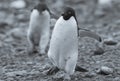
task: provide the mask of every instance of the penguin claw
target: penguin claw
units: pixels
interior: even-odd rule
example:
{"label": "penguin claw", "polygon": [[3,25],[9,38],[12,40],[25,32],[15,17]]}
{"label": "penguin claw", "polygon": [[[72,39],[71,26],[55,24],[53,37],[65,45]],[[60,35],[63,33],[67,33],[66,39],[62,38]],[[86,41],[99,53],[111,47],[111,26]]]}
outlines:
{"label": "penguin claw", "polygon": [[51,75],[56,74],[59,70],[59,68],[55,67],[53,67],[49,69],[47,73],[47,75]]}
{"label": "penguin claw", "polygon": [[88,70],[81,67],[77,65],[76,64],[75,71],[84,72],[88,72]]}

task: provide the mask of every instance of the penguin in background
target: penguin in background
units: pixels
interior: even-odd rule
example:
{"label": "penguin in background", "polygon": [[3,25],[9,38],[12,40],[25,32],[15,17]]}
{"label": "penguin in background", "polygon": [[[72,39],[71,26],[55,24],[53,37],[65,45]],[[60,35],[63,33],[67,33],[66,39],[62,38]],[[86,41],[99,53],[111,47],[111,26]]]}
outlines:
{"label": "penguin in background", "polygon": [[[48,52],[48,56],[53,65],[54,66],[50,69],[49,69],[47,73],[48,75],[51,74],[57,73],[60,69],[61,70],[65,71],[65,74],[64,79],[70,79],[70,76],[73,75],[74,71],[78,71],[82,69],[84,72],[88,70],[86,70],[76,65],[77,64],[78,54],[78,41],[79,31],[80,27],[79,29],[78,24],[76,17],[74,9],[70,7],[66,7],[64,12],[59,18],[57,21],[53,30],[52,36],[50,42],[50,46]],[[82,33],[84,33],[80,36],[85,37],[86,37],[86,36],[94,38],[98,40],[99,41],[101,41],[101,38],[97,35],[93,33],[90,33],[90,31],[83,29],[82,28]],[[87,35],[90,34],[92,35]]]}
{"label": "penguin in background", "polygon": [[39,3],[39,4],[35,6],[31,13],[30,18],[29,27],[27,35],[27,37],[29,44],[28,53],[31,54],[37,51],[39,51],[40,54],[45,54],[46,52],[46,48],[47,48],[50,37],[50,12],[46,4],[44,3]]}

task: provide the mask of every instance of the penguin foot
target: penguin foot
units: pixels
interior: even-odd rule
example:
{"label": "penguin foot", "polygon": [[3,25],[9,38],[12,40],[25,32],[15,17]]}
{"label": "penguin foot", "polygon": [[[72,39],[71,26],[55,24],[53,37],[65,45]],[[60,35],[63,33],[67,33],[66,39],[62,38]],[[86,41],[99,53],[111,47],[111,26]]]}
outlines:
{"label": "penguin foot", "polygon": [[70,81],[71,79],[70,75],[67,73],[65,73],[64,78],[64,80],[62,81]]}
{"label": "penguin foot", "polygon": [[36,53],[37,53],[39,52],[35,49],[27,49],[27,53],[28,55],[32,55]]}
{"label": "penguin foot", "polygon": [[47,73],[47,75],[51,75],[56,74],[59,70],[59,68],[57,67],[53,67],[49,69]]}
{"label": "penguin foot", "polygon": [[46,52],[45,50],[44,50],[39,50],[39,55],[41,56],[47,53]]}
{"label": "penguin foot", "polygon": [[84,72],[88,72],[88,70],[81,67],[77,65],[76,64],[75,71]]}

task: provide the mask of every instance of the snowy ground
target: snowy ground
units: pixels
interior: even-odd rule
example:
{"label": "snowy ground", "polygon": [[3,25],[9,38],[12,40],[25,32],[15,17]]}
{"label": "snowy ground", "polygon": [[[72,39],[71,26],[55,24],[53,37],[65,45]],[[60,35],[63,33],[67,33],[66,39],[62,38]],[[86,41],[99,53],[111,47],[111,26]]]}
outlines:
{"label": "snowy ground", "polygon": [[[79,59],[77,64],[86,69],[90,71],[85,73],[79,72],[75,72],[73,76],[71,81],[120,81],[120,43],[119,45],[120,37],[120,2],[114,2],[112,6],[108,8],[103,12],[99,9],[98,8],[95,3],[95,0],[65,0],[65,4],[69,5],[72,7],[76,10],[77,17],[79,24],[79,26],[90,30],[95,32],[100,35],[103,39],[104,40],[111,38],[113,39],[111,40],[117,41],[117,45],[110,46],[106,44],[103,48],[105,52],[104,53],[99,55],[95,55],[94,52],[99,44],[100,43],[95,40],[90,38],[79,38]],[[26,32],[28,27],[30,11],[33,7],[35,5],[38,3],[38,0],[25,0],[27,4],[25,8],[19,9],[15,9],[10,7],[10,3],[15,0],[0,0],[0,81],[61,81],[60,79],[56,79],[60,77],[62,73],[63,72],[60,72],[55,75],[47,76],[44,72],[51,66],[48,58],[47,55],[40,56],[37,54],[35,54],[31,56],[27,55],[26,51],[28,44],[26,37]],[[51,10],[59,16],[62,9],[56,6],[54,2],[54,0],[47,0],[49,1],[48,5]],[[99,74],[98,75],[97,70],[101,68],[102,66],[106,66],[113,69],[112,73],[108,75]]]}

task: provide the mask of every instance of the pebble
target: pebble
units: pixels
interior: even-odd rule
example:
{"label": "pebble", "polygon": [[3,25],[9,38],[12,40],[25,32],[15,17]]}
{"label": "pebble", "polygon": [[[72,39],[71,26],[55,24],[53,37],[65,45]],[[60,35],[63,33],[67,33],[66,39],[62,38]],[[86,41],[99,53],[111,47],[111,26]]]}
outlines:
{"label": "pebble", "polygon": [[0,40],[3,40],[5,38],[5,34],[0,34]]}
{"label": "pebble", "polygon": [[120,79],[120,77],[116,77],[115,76],[114,81],[119,81]]}
{"label": "pebble", "polygon": [[17,76],[20,75],[18,76],[26,74],[27,72],[24,70],[20,71],[15,71],[6,73],[7,76]]}
{"label": "pebble", "polygon": [[16,39],[22,39],[24,36],[24,31],[20,28],[15,28],[11,30],[10,30],[7,35],[10,36],[11,36]]}
{"label": "pebble", "polygon": [[4,73],[5,73],[5,69],[0,66],[0,75]]}
{"label": "pebble", "polygon": [[14,81],[14,78],[12,77],[8,77],[7,80],[10,81]]}
{"label": "pebble", "polygon": [[24,0],[16,0],[12,2],[11,1],[10,6],[11,8],[20,9],[27,7],[26,6],[26,4]]}
{"label": "pebble", "polygon": [[104,44],[109,45],[117,45],[117,42],[113,40],[106,40],[105,39]]}
{"label": "pebble", "polygon": [[113,0],[98,0],[98,3],[101,5],[110,5],[112,1]]}
{"label": "pebble", "polygon": [[112,0],[98,0],[98,6],[97,4],[98,7],[97,8],[99,12],[100,10],[99,15],[101,17],[102,17],[108,14],[104,13],[105,12],[108,10],[110,10],[112,6]]}
{"label": "pebble", "polygon": [[106,15],[103,11],[99,10],[97,10],[96,9],[95,14],[96,17],[101,17],[99,18],[106,16]]}
{"label": "pebble", "polygon": [[4,22],[0,22],[0,29],[2,27],[3,28],[9,25],[8,23]]}
{"label": "pebble", "polygon": [[35,63],[31,62],[27,62],[26,64],[29,65],[33,65]]}
{"label": "pebble", "polygon": [[7,37],[4,39],[5,40],[3,41],[8,43],[13,41],[15,40],[11,37]]}
{"label": "pebble", "polygon": [[1,40],[0,42],[0,48],[4,47],[3,46],[3,42]]}
{"label": "pebble", "polygon": [[27,74],[33,75],[38,74],[41,72],[37,71],[32,71]]}
{"label": "pebble", "polygon": [[104,53],[104,49],[99,47],[94,51],[94,55],[100,55]]}
{"label": "pebble", "polygon": [[90,72],[86,74],[85,77],[90,78],[97,76],[96,75],[96,73],[92,72],[90,74]]}
{"label": "pebble", "polygon": [[98,69],[97,73],[100,74],[104,75],[108,75],[113,73],[113,69],[106,66],[103,66],[99,69]]}
{"label": "pebble", "polygon": [[18,16],[17,14],[17,19],[22,22],[24,22],[28,20],[26,19],[24,14],[19,14]]}

